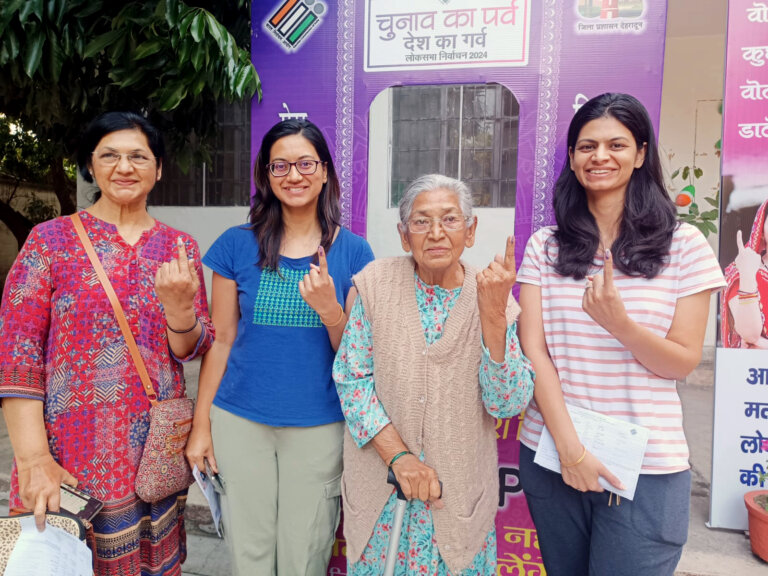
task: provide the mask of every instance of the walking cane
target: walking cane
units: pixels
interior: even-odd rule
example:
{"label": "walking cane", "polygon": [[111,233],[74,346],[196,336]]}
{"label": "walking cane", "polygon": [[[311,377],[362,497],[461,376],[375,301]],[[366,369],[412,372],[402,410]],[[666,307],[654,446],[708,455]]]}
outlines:
{"label": "walking cane", "polygon": [[[397,553],[406,506],[407,500],[392,469],[388,469],[387,483],[395,487],[397,494],[397,500],[390,535],[383,576],[394,576],[395,563],[397,558]],[[439,482],[440,486],[441,498],[442,496],[442,482]]]}
{"label": "walking cane", "polygon": [[402,491],[393,471],[389,467],[388,472],[387,483],[391,484],[395,487],[397,494],[397,498],[392,527],[390,534],[388,549],[384,569],[383,576],[394,576],[394,571],[398,548],[404,516],[407,503],[407,499]]}

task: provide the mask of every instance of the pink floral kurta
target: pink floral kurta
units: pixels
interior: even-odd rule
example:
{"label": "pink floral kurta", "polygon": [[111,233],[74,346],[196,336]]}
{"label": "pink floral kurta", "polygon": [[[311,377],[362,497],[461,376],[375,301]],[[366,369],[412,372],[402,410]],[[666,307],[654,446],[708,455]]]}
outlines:
{"label": "pink floral kurta", "polygon": [[[186,551],[183,515],[186,493],[181,493],[149,506],[134,494],[134,479],[148,430],[148,402],[111,307],[68,217],[61,217],[35,226],[7,276],[0,313],[0,397],[30,398],[44,402],[44,415],[50,450],[55,459],[78,479],[79,488],[106,502],[103,511],[93,520],[97,552],[95,567],[98,576],[179,575]],[[208,313],[197,242],[189,236],[158,222],[132,246],[125,242],[114,226],[81,211],[84,226],[121,303],[160,400],[181,397],[186,392],[181,362],[207,351],[215,337]],[[194,305],[204,331],[189,358],[175,359],[168,346],[163,309],[154,292],[154,276],[159,265],[177,256],[176,237],[181,237],[200,274],[201,286]],[[21,508],[15,465],[9,502],[12,509]]]}

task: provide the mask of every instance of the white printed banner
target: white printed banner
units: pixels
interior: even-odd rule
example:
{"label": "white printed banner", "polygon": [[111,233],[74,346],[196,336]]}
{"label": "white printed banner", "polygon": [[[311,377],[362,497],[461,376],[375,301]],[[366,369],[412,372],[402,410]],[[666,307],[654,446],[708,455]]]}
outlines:
{"label": "white printed banner", "polygon": [[498,4],[479,6],[476,0],[454,0],[448,4],[440,2],[414,2],[410,0],[366,0],[364,51],[366,72],[420,69],[464,68],[468,65],[490,67],[524,66],[528,64],[530,36],[530,0],[499,0]]}
{"label": "white printed banner", "polygon": [[745,530],[747,526],[747,513],[743,499],[744,493],[768,486],[768,481],[761,481],[761,476],[768,467],[768,450],[764,441],[768,442],[768,351],[759,350],[718,348],[716,352],[716,373],[713,458],[710,521],[712,527]]}

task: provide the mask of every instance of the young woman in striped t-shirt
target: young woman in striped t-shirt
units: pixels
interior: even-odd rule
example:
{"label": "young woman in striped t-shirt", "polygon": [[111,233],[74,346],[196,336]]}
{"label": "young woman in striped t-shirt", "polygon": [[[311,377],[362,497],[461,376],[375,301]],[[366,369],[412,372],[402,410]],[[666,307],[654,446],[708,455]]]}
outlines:
{"label": "young woman in striped t-shirt", "polygon": [[[687,537],[690,476],[687,445],[682,425],[682,413],[675,380],[684,378],[700,362],[711,293],[724,285],[723,275],[708,243],[696,228],[676,221],[675,207],[664,187],[653,128],[646,110],[634,97],[623,94],[604,94],[587,102],[575,115],[568,130],[568,160],[555,186],[554,204],[557,226],[541,229],[530,238],[518,277],[522,313],[519,321],[521,345],[536,371],[534,399],[527,410],[521,436],[520,475],[537,532],[548,576],[672,575]],[[623,482],[583,446],[565,405],[577,406],[647,427],[650,434],[634,499],[610,506],[612,496],[601,488],[599,477],[621,490]],[[544,424],[552,435],[560,457],[562,474],[557,474],[532,463]]]}

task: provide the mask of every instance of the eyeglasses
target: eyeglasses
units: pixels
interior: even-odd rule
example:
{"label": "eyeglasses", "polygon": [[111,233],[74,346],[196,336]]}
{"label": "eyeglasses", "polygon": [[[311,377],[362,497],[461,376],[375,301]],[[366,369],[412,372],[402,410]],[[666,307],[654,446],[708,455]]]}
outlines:
{"label": "eyeglasses", "polygon": [[279,161],[273,162],[267,165],[272,176],[277,177],[282,177],[286,176],[290,173],[291,167],[295,166],[300,175],[313,175],[317,170],[319,164],[325,164],[325,162],[309,159],[303,159],[295,162]]}
{"label": "eyeglasses", "polygon": [[152,162],[156,160],[156,157],[145,154],[146,153],[136,152],[122,154],[114,152],[104,152],[97,154],[92,152],[92,156],[98,164],[109,167],[118,165],[124,155],[132,166],[136,168],[143,168],[149,166]]}
{"label": "eyeglasses", "polygon": [[441,217],[419,217],[409,220],[407,224],[408,230],[414,234],[421,234],[426,233],[431,230],[434,221],[440,223],[443,229],[447,231],[456,231],[464,228],[470,219],[462,215],[454,214],[447,214]]}

